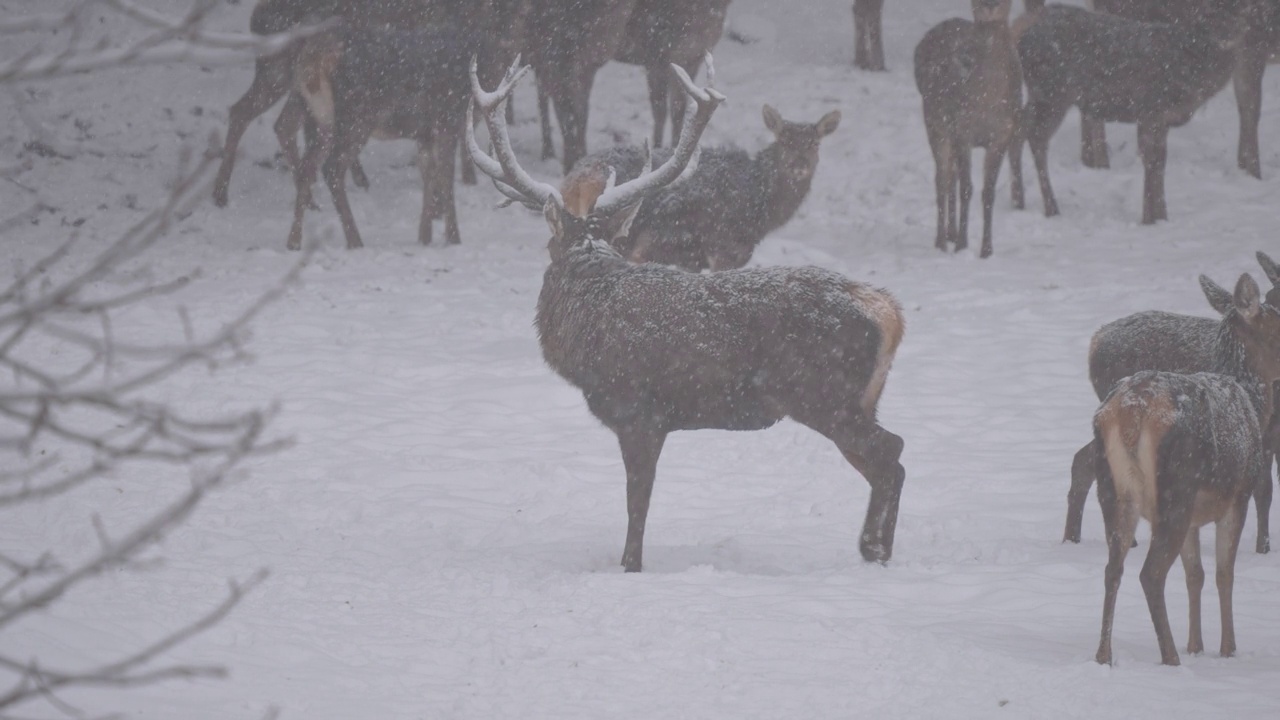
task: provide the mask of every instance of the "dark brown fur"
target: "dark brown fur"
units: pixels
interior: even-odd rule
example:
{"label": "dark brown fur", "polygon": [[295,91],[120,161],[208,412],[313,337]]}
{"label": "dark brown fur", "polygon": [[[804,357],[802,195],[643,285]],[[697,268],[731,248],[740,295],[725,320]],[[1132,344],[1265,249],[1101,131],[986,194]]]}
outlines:
{"label": "dark brown fur", "polygon": [[958,19],[946,20],[929,31],[915,49],[915,79],[922,97],[926,130],[935,163],[935,191],[937,211],[936,247],[944,251],[950,242],[957,252],[967,247],[968,215],[972,191],[970,156],[973,147],[985,147],[982,199],[983,225],[981,257],[989,257],[993,251],[991,227],[996,183],[1003,158],[1017,131],[1021,100],[1022,76],[1008,21],[1012,0],[972,0],[974,22]]}
{"label": "dark brown fur", "polygon": [[855,40],[854,53],[854,66],[862,69],[872,71],[886,71],[883,43],[882,14],[884,0],[854,0],[852,8]]}

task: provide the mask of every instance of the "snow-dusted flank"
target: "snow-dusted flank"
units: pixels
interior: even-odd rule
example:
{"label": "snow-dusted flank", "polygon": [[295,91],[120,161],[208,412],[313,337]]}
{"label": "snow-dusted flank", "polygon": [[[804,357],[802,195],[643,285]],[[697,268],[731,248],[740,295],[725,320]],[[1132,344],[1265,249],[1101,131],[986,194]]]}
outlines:
{"label": "snow-dusted flank", "polygon": [[[879,421],[905,439],[906,480],[891,563],[865,565],[856,544],[869,489],[825,438],[790,422],[759,433],[673,433],[664,450],[648,521],[644,574],[624,576],[619,565],[626,524],[624,475],[615,438],[589,415],[580,394],[543,364],[532,322],[547,255],[544,220],[518,207],[497,211],[491,184],[457,188],[463,246],[422,248],[416,244],[421,192],[410,143],[372,143],[361,157],[374,189],[350,194],[367,248],[348,253],[325,190],[305,234],[322,245],[304,279],[256,324],[253,366],[174,379],[160,391],[211,412],[280,400],[279,430],[297,437],[292,451],[256,461],[250,476],[215,496],[160,549],[168,563],[150,572],[112,574],[30,626],[0,636],[4,655],[88,664],[197,616],[219,601],[226,580],[268,565],[273,575],[225,623],[180,650],[178,660],[228,664],[230,679],[74,694],[66,698],[96,717],[258,720],[273,705],[284,719],[569,720],[943,718],[1264,718],[1280,707],[1280,556],[1240,552],[1234,592],[1237,657],[1185,656],[1181,668],[1162,668],[1136,570],[1146,546],[1133,554],[1117,607],[1114,668],[1096,665],[1106,551],[1096,505],[1088,505],[1081,545],[1059,544],[1072,453],[1089,439],[1096,402],[1086,371],[1090,335],[1114,318],[1149,308],[1213,317],[1195,278],[1261,277],[1254,251],[1280,252],[1280,71],[1265,77],[1261,182],[1235,169],[1237,110],[1228,90],[1170,136],[1166,185],[1171,221],[1139,227],[1142,174],[1132,127],[1111,126],[1112,170],[1080,167],[1078,115],[1071,113],[1049,150],[1062,216],[1046,221],[1032,187],[1026,212],[1011,211],[1003,173],[994,222],[1001,250],[989,260],[934,251],[933,169],[911,73],[910,50],[932,24],[970,11],[957,0],[890,0],[884,12],[888,74],[853,70],[850,0],[734,0],[727,26],[759,41],[718,45],[716,87],[727,96],[704,140],[756,151],[770,141],[759,114],[766,101],[788,117],[813,118],[840,108],[841,127],[826,139],[810,195],[794,219],[759,245],[751,266],[815,264],[891,292],[902,304],[907,328],[879,404]],[[226,125],[226,108],[247,88],[253,68],[180,66],[68,77],[22,91],[31,115],[73,160],[22,151],[34,133],[0,100],[0,169],[31,166],[0,182],[0,217],[29,204],[37,187],[53,208],[5,235],[6,271],[32,262],[78,228],[87,255],[159,203],[185,141],[198,145]],[[195,327],[216,327],[287,271],[292,182],[274,163],[273,112],[250,127],[228,209],[199,206],[160,248],[111,283],[158,281],[201,270],[182,299]],[[187,478],[152,468],[97,484],[74,502],[0,515],[0,554],[52,547],[71,559],[96,550],[92,513],[110,529],[181,493]],[[652,131],[642,71],[610,64],[595,82],[588,147],[639,141]],[[518,89],[514,147],[535,178],[559,178],[559,160],[540,161],[534,92]],[[182,337],[173,300],[157,298],[121,318],[120,337]],[[221,4],[214,31],[244,29],[251,3]],[[1186,596],[1169,590],[1174,637],[1186,640]],[[1216,596],[1205,597],[1205,637],[1218,637]],[[185,2],[155,0],[171,17]]]}

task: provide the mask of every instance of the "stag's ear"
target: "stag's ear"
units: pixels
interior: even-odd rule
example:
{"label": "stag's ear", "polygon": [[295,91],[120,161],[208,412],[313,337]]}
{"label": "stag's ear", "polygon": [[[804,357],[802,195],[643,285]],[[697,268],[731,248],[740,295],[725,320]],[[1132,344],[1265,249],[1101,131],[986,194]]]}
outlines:
{"label": "stag's ear", "polygon": [[1229,292],[1203,274],[1199,276],[1199,282],[1202,289],[1211,306],[1220,314],[1225,315],[1231,308],[1233,304],[1233,298]]}
{"label": "stag's ear", "polygon": [[781,115],[770,104],[765,104],[762,109],[762,113],[765,126],[776,136],[782,131],[784,125],[784,121]]}
{"label": "stag's ear", "polygon": [[824,137],[829,135],[836,130],[841,119],[841,114],[839,110],[833,110],[822,117],[815,125],[820,137]]}
{"label": "stag's ear", "polygon": [[1241,276],[1237,283],[1234,294],[1233,301],[1234,306],[1238,313],[1248,321],[1256,319],[1261,311],[1260,302],[1260,292],[1258,286],[1251,276],[1246,273]]}
{"label": "stag's ear", "polygon": [[1280,285],[1280,268],[1269,256],[1259,250],[1256,254],[1258,260],[1268,280],[1275,286]]}

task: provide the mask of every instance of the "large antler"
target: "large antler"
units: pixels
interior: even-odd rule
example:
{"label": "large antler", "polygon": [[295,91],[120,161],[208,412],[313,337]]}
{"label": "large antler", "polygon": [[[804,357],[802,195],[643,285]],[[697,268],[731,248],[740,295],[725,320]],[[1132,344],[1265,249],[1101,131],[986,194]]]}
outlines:
{"label": "large antler", "polygon": [[531,69],[529,65],[521,66],[518,55],[496,90],[489,92],[483,91],[477,73],[477,59],[473,56],[470,67],[470,78],[473,96],[484,117],[497,159],[492,158],[480,148],[475,139],[472,106],[468,104],[466,130],[466,144],[471,158],[481,170],[492,178],[496,187],[509,199],[538,210],[542,209],[548,199],[553,198],[563,208],[563,198],[554,186],[534,180],[519,164],[511,145],[503,109],[516,84]]}
{"label": "large antler", "polygon": [[[678,143],[671,157],[657,169],[650,171],[651,164],[647,161],[645,169],[637,178],[619,185],[608,187],[597,199],[593,213],[608,216],[659,190],[686,174],[692,173],[697,164],[698,142],[712,115],[725,96],[710,87],[702,88],[697,87],[687,73],[678,65],[672,63],[671,68],[696,108],[692,118],[684,124]],[[709,51],[706,55],[709,83],[715,75]]]}

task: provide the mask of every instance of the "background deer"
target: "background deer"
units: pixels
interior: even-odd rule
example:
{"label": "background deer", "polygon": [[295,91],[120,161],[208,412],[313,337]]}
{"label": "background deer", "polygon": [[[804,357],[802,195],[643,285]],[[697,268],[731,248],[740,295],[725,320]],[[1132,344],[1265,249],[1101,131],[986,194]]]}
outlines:
{"label": "background deer", "polygon": [[886,71],[882,34],[882,11],[884,0],[855,0],[852,6],[855,42],[854,55],[854,66],[862,69],[872,71]]}
{"label": "background deer", "polygon": [[[1154,311],[1137,313],[1104,325],[1093,336],[1089,353],[1089,377],[1100,402],[1120,380],[1143,370],[1183,373],[1208,372],[1214,368],[1216,344],[1222,325],[1222,320]],[[1095,480],[1095,465],[1101,449],[1091,441],[1080,449],[1073,458],[1067,516],[1063,538],[1064,542],[1080,543],[1083,514],[1089,490]],[[1274,492],[1268,472],[1253,491],[1257,518],[1256,553],[1269,552],[1269,513]],[[1256,256],[1272,286],[1264,301],[1272,308],[1280,307],[1280,268],[1266,254],[1259,252]],[[1226,315],[1233,305],[1231,293],[1202,277],[1202,288],[1212,307],[1221,315]],[[1263,447],[1270,457],[1280,449],[1273,438],[1268,438]]]}
{"label": "background deer", "polygon": [[[266,35],[282,32],[304,22],[316,22],[338,16],[351,25],[369,27],[388,25],[398,27],[417,26],[427,21],[425,0],[369,0],[363,3],[352,0],[259,0],[251,14],[250,29],[254,34]],[[214,202],[219,207],[227,206],[230,179],[233,172],[239,144],[250,123],[269,109],[287,94],[292,85],[293,68],[299,47],[294,45],[282,52],[257,59],[251,87],[228,110],[229,125],[222,152],[222,158],[214,183]],[[274,129],[287,162],[296,173],[300,158],[297,148],[296,135],[307,114],[300,97],[291,97],[275,123]],[[357,162],[352,170],[357,184],[367,188],[367,179]]]}
{"label": "background deer", "polygon": [[[637,0],[532,0],[527,29],[529,40],[526,44],[526,54],[537,75],[538,92],[551,102],[561,129],[563,144],[563,169],[566,174],[585,153],[590,95],[595,75],[602,66],[617,55],[625,37],[628,22]],[[554,156],[549,121],[543,123],[543,158]]]}
{"label": "background deer", "polygon": [[[820,141],[838,128],[840,111],[831,111],[814,123],[789,122],[768,104],[763,107],[764,123],[776,140],[753,157],[740,148],[703,149],[696,167],[685,181],[657,192],[640,207],[627,235],[613,240],[617,251],[633,262],[655,262],[694,271],[742,268],[750,259],[756,246],[770,233],[788,222],[808,195],[818,161]],[[639,176],[648,154],[644,147],[631,146],[611,149],[584,158],[565,181],[567,188],[600,186],[610,171],[616,171],[620,182]],[[584,218],[591,210],[589,202],[569,202],[568,210]],[[659,162],[671,155],[666,151],[654,153]],[[566,199],[577,198],[566,191]]]}
{"label": "background deer", "polygon": [[454,25],[431,25],[409,30],[351,28],[324,34],[305,41],[295,62],[295,87],[319,128],[317,141],[309,146],[297,174],[295,212],[286,247],[295,250],[301,248],[302,223],[318,165],[323,161],[324,176],[340,218],[349,249],[363,246],[346,194],[344,179],[349,166],[372,134],[382,139],[415,139],[423,185],[423,205],[418,238],[423,245],[432,242],[432,220],[444,215],[447,244],[460,243],[453,192],[453,168],[459,134],[469,100],[467,70],[471,56],[491,54],[483,40]]}
{"label": "background deer", "polygon": [[[1185,26],[1135,21],[1057,4],[1047,7],[1020,39],[1018,47],[1029,96],[1023,115],[1023,134],[1031,145],[1046,216],[1059,214],[1048,173],[1047,145],[1071,106],[1079,106],[1082,114],[1099,120],[1136,123],[1144,170],[1142,223],[1149,224],[1168,218],[1163,184],[1169,128],[1184,125],[1201,105],[1220,90],[1231,76],[1235,63],[1235,53],[1245,32],[1245,15],[1250,0],[1217,0],[1195,23]],[[1020,172],[1015,172],[1014,183],[1020,183]]]}
{"label": "background deer", "polygon": [[1108,548],[1101,638],[1096,658],[1099,663],[1112,662],[1111,634],[1116,600],[1127,554],[1140,516],[1152,525],[1152,540],[1140,575],[1164,664],[1180,664],[1169,624],[1164,595],[1166,575],[1180,553],[1186,574],[1190,609],[1189,653],[1203,651],[1199,599],[1205,578],[1200,559],[1199,527],[1212,521],[1216,527],[1216,574],[1222,626],[1220,653],[1225,658],[1235,652],[1232,600],[1234,565],[1250,492],[1266,474],[1261,433],[1271,420],[1274,382],[1280,378],[1280,312],[1260,302],[1258,286],[1245,274],[1239,281],[1214,343],[1215,364],[1212,373],[1183,374],[1145,371],[1121,381],[1103,403],[1094,418],[1095,441],[1103,450],[1097,461],[1098,485],[1107,532]]}
{"label": "background deer", "polygon": [[644,66],[646,73],[650,103],[654,119],[653,147],[662,147],[669,102],[671,119],[672,142],[680,136],[686,104],[683,92],[669,70],[670,63],[678,64],[693,78],[705,54],[712,50],[722,35],[730,0],[637,0],[626,27],[624,39],[615,59],[621,62]]}
{"label": "background deer", "polygon": [[[1261,178],[1258,132],[1262,98],[1262,80],[1269,57],[1280,45],[1280,0],[1260,0],[1252,5],[1248,18],[1248,28],[1240,45],[1233,74],[1233,82],[1239,117],[1238,166],[1255,177]],[[1184,25],[1192,24],[1215,0],[1089,0],[1091,9],[1145,22],[1162,22]],[[1087,167],[1104,168],[1109,166],[1104,123],[1088,117],[1082,117],[1082,161]]]}
{"label": "background deer", "polygon": [[991,226],[998,172],[1016,131],[1021,104],[1022,76],[1008,21],[1012,0],[972,0],[973,22],[955,17],[930,29],[914,50],[915,82],[922,96],[926,130],[935,163],[935,189],[937,208],[936,248],[945,250],[949,241],[957,252],[967,247],[968,215],[972,191],[970,172],[971,149],[976,146],[985,147],[982,199],[983,225],[981,257],[989,257],[993,251]]}
{"label": "background deer", "polygon": [[672,66],[697,106],[671,157],[658,168],[618,185],[612,179],[584,190],[566,186],[565,195],[589,193],[592,209],[583,219],[565,210],[565,198],[553,187],[533,180],[519,165],[510,146],[501,107],[524,72],[513,67],[496,91],[486,94],[473,74],[473,90],[495,143],[496,160],[481,152],[468,126],[468,146],[478,165],[509,198],[543,209],[552,233],[549,265],[538,301],[536,324],[544,358],[555,371],[582,391],[591,412],[618,436],[627,476],[628,532],[622,563],[627,572],[641,571],[644,530],[658,459],[666,437],[672,431],[705,428],[756,430],[789,416],[830,438],[873,487],[859,546],[865,560],[884,562],[890,559],[904,472],[898,461],[904,442],[875,422],[876,406],[903,331],[903,315],[896,301],[888,293],[818,268],[770,268],[698,275],[655,264],[630,264],[606,243],[615,233],[624,233],[637,206],[683,173],[696,151],[697,141],[723,96],[694,86],[682,69]]}

